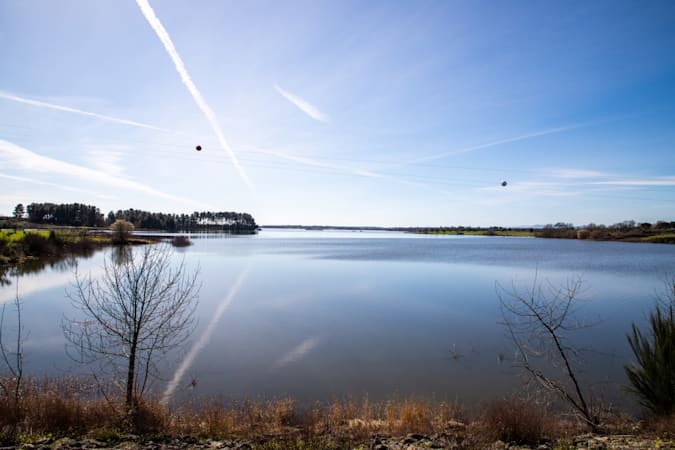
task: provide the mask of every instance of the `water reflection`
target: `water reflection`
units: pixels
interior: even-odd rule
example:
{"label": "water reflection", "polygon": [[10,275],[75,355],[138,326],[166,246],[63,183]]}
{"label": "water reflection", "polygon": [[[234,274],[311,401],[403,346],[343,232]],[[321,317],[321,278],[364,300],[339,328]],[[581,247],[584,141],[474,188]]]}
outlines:
{"label": "water reflection", "polygon": [[123,265],[132,261],[133,255],[133,248],[130,246],[118,246],[111,247],[111,261],[116,265]]}
{"label": "water reflection", "polygon": [[[24,262],[16,264],[0,265],[0,286],[8,286],[12,284],[12,278],[20,277],[31,274],[36,274],[48,269],[61,272],[72,270],[77,267],[79,260],[89,258],[96,252],[96,249],[82,249],[74,252],[63,255],[50,257],[33,258],[27,259]],[[2,293],[0,294],[1,299]]]}
{"label": "water reflection", "polygon": [[[662,285],[662,272],[675,269],[675,246],[505,238],[471,238],[407,236],[403,234],[336,233],[263,231],[260,235],[241,237],[215,236],[197,240],[176,258],[185,257],[187,264],[200,265],[203,283],[198,310],[199,324],[187,353],[175,353],[166,360],[167,387],[161,385],[165,400],[203,395],[231,398],[291,395],[301,402],[364,394],[375,400],[398,394],[432,395],[441,400],[479,401],[503,395],[521,383],[513,366],[513,350],[502,326],[494,282],[510,285],[512,281],[531,282],[538,266],[540,277],[556,285],[581,274],[589,290],[585,293],[584,318],[602,318],[602,322],[575,335],[575,339],[599,352],[584,358],[583,375],[607,388],[610,401],[624,381],[623,366],[631,356],[624,337],[633,320],[641,321],[653,303],[653,291]],[[32,369],[50,373],[70,370],[57,346],[62,340],[59,319],[69,307],[61,285],[72,281],[72,274],[56,269],[22,275],[19,282],[26,295],[26,326],[35,342],[55,342],[50,348],[32,347],[29,364]],[[103,258],[96,256],[77,268],[97,276]],[[131,256],[117,249],[113,258],[120,262]],[[0,287],[0,296],[14,296],[12,287]]]}
{"label": "water reflection", "polygon": [[316,335],[312,337],[308,337],[299,344],[283,355],[273,364],[273,369],[280,369],[303,358],[308,353],[314,349],[319,344],[319,339]]}
{"label": "water reflection", "polygon": [[[3,268],[2,276],[7,280],[2,286],[7,286],[0,291],[0,303],[5,303],[14,300],[17,295],[21,298],[30,295],[58,287],[67,285],[73,281],[73,274],[81,261],[80,257],[70,255],[66,257],[43,260],[31,260],[21,264]],[[95,278],[100,275],[101,270],[95,270],[92,274]],[[91,254],[83,257],[90,257]]]}
{"label": "water reflection", "polygon": [[[250,262],[238,276],[226,295],[222,300],[208,324],[206,328],[184,358],[168,384],[162,398],[162,403],[167,403],[171,398],[186,372],[190,367],[196,357],[211,340],[211,336],[222,315],[229,306],[237,294],[247,275],[250,269]],[[196,380],[194,377],[190,385],[196,388]]]}

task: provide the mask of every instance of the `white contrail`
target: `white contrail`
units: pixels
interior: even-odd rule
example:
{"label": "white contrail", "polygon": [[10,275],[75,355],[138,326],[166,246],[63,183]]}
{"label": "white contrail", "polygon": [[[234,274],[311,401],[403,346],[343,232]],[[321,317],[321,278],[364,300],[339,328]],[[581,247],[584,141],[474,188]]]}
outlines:
{"label": "white contrail", "polygon": [[307,115],[313,119],[321,122],[328,123],[330,119],[316,107],[305,100],[283,89],[279,86],[275,84],[275,88],[277,92],[290,102]]}
{"label": "white contrail", "polygon": [[240,164],[234,153],[227,143],[217,122],[215,114],[203,97],[193,82],[168,33],[156,15],[153,9],[147,0],[136,0],[144,16],[163,44],[166,50],[173,62],[183,82],[192,96],[199,109],[203,112],[216,136],[222,148],[229,156],[235,168],[242,179],[251,190],[252,185],[242,166]]}
{"label": "white contrail", "polygon": [[6,161],[8,167],[16,170],[17,168],[33,172],[58,174],[67,176],[80,181],[85,180],[97,185],[103,184],[114,187],[140,192],[157,197],[163,198],[193,206],[208,207],[208,205],[188,199],[168,194],[135,181],[123,178],[116,177],[100,171],[77,165],[41,155],[7,141],[0,140],[0,169]]}
{"label": "white contrail", "polygon": [[17,96],[7,92],[0,91],[0,97],[9,100],[34,106],[68,112],[92,117],[111,122],[166,132],[171,133],[172,131],[167,129],[135,121],[109,116],[56,104],[39,101]]}
{"label": "white contrail", "polygon": [[576,124],[574,125],[564,126],[518,136],[499,140],[483,144],[440,153],[417,158],[404,162],[398,165],[405,165],[441,159],[447,156],[471,152],[504,144],[526,140],[531,138],[553,134],[581,127],[586,124]]}
{"label": "white contrail", "polygon": [[346,166],[321,162],[314,159],[294,155],[282,152],[256,147],[245,147],[252,151],[269,155],[310,166],[324,168],[339,171],[358,176],[374,178],[386,178],[386,176],[367,170],[354,168]]}
{"label": "white contrail", "polygon": [[420,187],[447,195],[455,195],[447,191],[435,188],[428,184],[415,181],[407,180],[403,178],[391,175],[374,172],[370,170],[353,168],[347,166],[325,163],[309,158],[292,155],[287,153],[264,149],[257,147],[246,147],[251,151],[270,155],[291,161],[297,162],[309,166],[329,169],[360,177],[373,178],[382,180],[386,180],[404,185]]}
{"label": "white contrail", "polygon": [[206,345],[209,341],[212,334],[222,315],[229,306],[242,285],[250,269],[250,262],[238,276],[225,297],[224,297],[198,341],[194,344],[185,357],[171,379],[162,397],[162,403],[166,404],[172,396],[185,373],[192,364],[195,358]]}

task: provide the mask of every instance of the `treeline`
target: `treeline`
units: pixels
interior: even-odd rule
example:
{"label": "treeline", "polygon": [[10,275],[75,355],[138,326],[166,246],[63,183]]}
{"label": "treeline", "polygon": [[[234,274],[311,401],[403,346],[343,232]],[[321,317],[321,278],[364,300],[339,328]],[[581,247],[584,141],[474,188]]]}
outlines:
{"label": "treeline", "polygon": [[555,224],[549,224],[540,229],[535,232],[535,236],[546,238],[556,238],[590,240],[611,240],[659,242],[666,242],[675,243],[675,221],[658,221],[654,224],[647,222],[637,223],[631,219],[608,226],[591,223],[585,226],[575,227],[573,224],[560,222]]}
{"label": "treeline", "polygon": [[423,234],[481,235],[488,236],[524,236],[544,238],[573,239],[607,241],[648,242],[659,243],[675,243],[675,221],[658,221],[653,224],[647,222],[637,223],[631,219],[611,225],[600,225],[592,223],[582,226],[575,226],[571,223],[560,222],[535,228],[487,227],[468,227],[461,226],[445,227],[399,228],[395,230]]}
{"label": "treeline", "polygon": [[121,219],[131,222],[136,229],[157,229],[171,232],[194,231],[225,231],[233,233],[253,233],[259,228],[253,217],[249,213],[226,212],[196,211],[191,214],[156,213],[133,209],[113,211],[109,212],[106,221],[110,225],[116,220]]}
{"label": "treeline", "polygon": [[[40,203],[30,203],[26,209],[27,220],[34,224],[85,227],[102,227],[109,226],[119,219],[131,222],[136,229],[160,230],[172,232],[195,231],[225,231],[233,233],[253,233],[259,228],[253,217],[249,213],[227,212],[196,211],[190,214],[176,214],[146,211],[134,209],[111,211],[105,217],[97,206],[76,203],[68,204]],[[24,218],[24,206],[20,203],[15,209],[14,216],[15,220],[20,220]]]}
{"label": "treeline", "polygon": [[536,228],[519,228],[494,226],[488,227],[456,226],[449,226],[447,227],[404,227],[388,228],[388,230],[407,232],[419,234],[450,234],[459,235],[468,234],[492,236],[495,235],[506,235],[511,234],[515,235],[528,234],[534,235]]}
{"label": "treeline", "polygon": [[[105,226],[105,222],[104,217],[99,208],[95,206],[77,203],[67,204],[41,203],[32,203],[27,206],[28,221],[37,224],[45,224],[65,226],[75,226],[98,227]],[[23,209],[21,205],[17,205],[15,211]]]}

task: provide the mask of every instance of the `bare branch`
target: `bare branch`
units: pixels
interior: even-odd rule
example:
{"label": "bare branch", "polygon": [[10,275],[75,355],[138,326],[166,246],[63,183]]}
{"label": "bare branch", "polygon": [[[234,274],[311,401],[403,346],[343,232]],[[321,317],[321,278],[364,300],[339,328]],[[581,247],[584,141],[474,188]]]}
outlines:
{"label": "bare branch", "polygon": [[76,274],[72,292],[68,294],[73,304],[85,319],[64,318],[63,330],[68,343],[67,352],[75,361],[88,364],[98,363],[100,368],[107,368],[114,377],[123,372],[126,405],[129,413],[134,409],[136,401],[142,397],[150,378],[155,378],[154,362],[155,358],[181,345],[187,340],[195,325],[194,312],[196,308],[199,290],[198,271],[188,273],[184,260],[174,265],[171,260],[172,250],[170,246],[163,244],[143,247],[138,254],[122,257],[109,254],[104,263],[104,273],[101,279],[96,280]]}
{"label": "bare branch", "polygon": [[[532,286],[522,293],[514,283],[509,291],[496,282],[496,288],[502,314],[502,321],[516,350],[516,363],[539,384],[563,398],[577,415],[595,430],[598,426],[598,420],[587,400],[572,362],[579,352],[577,347],[567,344],[567,334],[584,327],[576,318],[574,312],[583,284],[580,278],[572,279],[562,286],[555,286],[548,282],[543,286],[538,280],[536,273]],[[553,367],[556,371],[543,371],[547,367]]]}

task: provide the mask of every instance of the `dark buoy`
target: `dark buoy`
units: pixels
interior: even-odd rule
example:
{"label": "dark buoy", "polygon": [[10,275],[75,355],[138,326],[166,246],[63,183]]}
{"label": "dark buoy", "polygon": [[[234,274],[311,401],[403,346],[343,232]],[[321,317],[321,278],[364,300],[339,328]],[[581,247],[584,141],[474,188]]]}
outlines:
{"label": "dark buoy", "polygon": [[196,148],[197,151],[201,151],[202,149],[201,145],[197,145]]}
{"label": "dark buoy", "polygon": [[501,184],[502,187],[506,187],[507,185],[507,181],[502,181]]}

